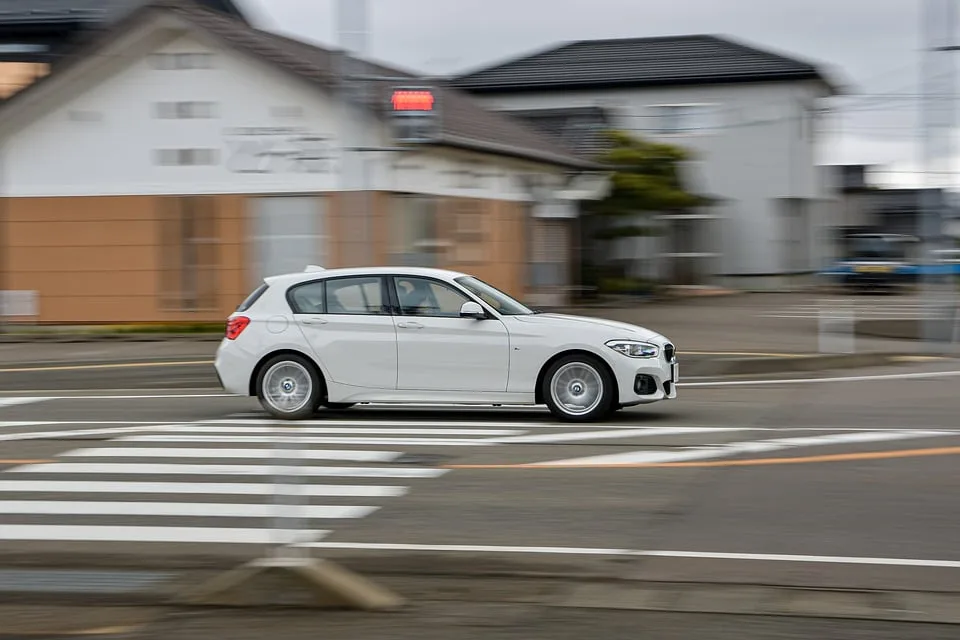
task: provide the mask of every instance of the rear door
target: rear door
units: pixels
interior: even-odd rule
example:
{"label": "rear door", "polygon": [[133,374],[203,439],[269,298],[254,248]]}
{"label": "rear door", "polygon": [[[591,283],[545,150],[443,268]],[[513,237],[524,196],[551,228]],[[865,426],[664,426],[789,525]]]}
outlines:
{"label": "rear door", "polygon": [[351,276],[314,281],[291,288],[288,297],[296,320],[314,353],[334,383],[356,387],[393,390],[397,388],[397,335],[387,295],[386,279],[378,276]]}

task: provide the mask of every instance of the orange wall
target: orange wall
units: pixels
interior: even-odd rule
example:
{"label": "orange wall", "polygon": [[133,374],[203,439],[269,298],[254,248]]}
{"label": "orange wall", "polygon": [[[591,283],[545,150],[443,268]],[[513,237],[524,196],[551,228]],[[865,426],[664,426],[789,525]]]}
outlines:
{"label": "orange wall", "polygon": [[219,248],[218,308],[202,312],[162,311],[159,304],[159,231],[157,198],[144,196],[79,198],[14,198],[5,200],[7,254],[5,286],[12,290],[34,290],[40,293],[40,317],[21,320],[51,323],[192,321],[220,321],[249,293],[243,281],[244,240],[245,235],[242,196],[217,196]]}
{"label": "orange wall", "polygon": [[[160,298],[160,197],[142,196],[47,198],[8,198],[0,203],[5,208],[7,252],[5,288],[39,291],[39,318],[13,318],[17,321],[51,323],[192,322],[218,322],[224,320],[252,289],[248,255],[247,195],[214,196],[217,220],[216,308],[193,312],[162,309]],[[521,207],[513,202],[479,201],[484,221],[485,242],[480,263],[456,263],[453,250],[444,255],[440,266],[472,273],[515,296],[522,297],[525,268],[525,238]],[[327,207],[328,265],[332,267],[366,264],[362,220],[344,218],[340,194],[330,194]],[[389,248],[389,217],[391,194],[379,192],[369,194],[369,226],[373,239],[371,258],[373,265],[386,265]],[[441,201],[441,234],[451,237],[453,198]]]}

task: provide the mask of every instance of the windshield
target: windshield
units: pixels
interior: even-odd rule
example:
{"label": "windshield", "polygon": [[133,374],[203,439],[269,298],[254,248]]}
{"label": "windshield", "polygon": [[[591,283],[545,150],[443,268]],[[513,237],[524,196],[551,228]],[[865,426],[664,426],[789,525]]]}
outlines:
{"label": "windshield", "polygon": [[901,260],[904,258],[905,250],[901,243],[895,242],[882,237],[858,237],[853,239],[851,246],[851,258],[858,259]]}
{"label": "windshield", "polygon": [[481,299],[502,315],[530,315],[536,313],[496,288],[474,277],[457,277],[456,282]]}

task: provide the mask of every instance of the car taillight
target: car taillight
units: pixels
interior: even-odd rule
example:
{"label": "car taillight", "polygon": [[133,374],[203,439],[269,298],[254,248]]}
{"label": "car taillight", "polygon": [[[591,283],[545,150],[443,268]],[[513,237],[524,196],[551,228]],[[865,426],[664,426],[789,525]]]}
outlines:
{"label": "car taillight", "polygon": [[226,338],[230,340],[235,340],[250,323],[250,318],[243,316],[237,316],[228,320],[226,328]]}

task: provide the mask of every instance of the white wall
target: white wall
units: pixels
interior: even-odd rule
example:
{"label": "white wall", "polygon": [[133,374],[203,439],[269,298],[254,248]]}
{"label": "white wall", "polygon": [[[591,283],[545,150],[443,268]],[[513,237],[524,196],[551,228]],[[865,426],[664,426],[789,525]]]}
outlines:
{"label": "white wall", "polygon": [[[817,145],[816,124],[808,117],[801,120],[801,102],[812,106],[824,90],[817,82],[796,82],[637,89],[523,93],[515,95],[477,96],[488,106],[499,109],[535,109],[557,107],[604,106],[616,115],[618,127],[640,136],[681,145],[694,151],[698,159],[698,189],[730,200],[716,211],[725,217],[723,247],[723,272],[730,274],[762,274],[780,272],[782,259],[777,250],[782,231],[775,198],[795,197],[818,200],[827,197],[828,189],[816,164]],[[651,106],[666,104],[715,104],[712,129],[679,135],[654,135],[650,132]]]}
{"label": "white wall", "polygon": [[[91,83],[90,89],[29,124],[1,145],[6,173],[0,181],[0,194],[11,196],[76,196],[87,195],[314,192],[364,188],[341,180],[344,113],[352,114],[363,139],[350,138],[350,145],[379,146],[390,145],[385,125],[366,114],[344,111],[335,98],[259,60],[216,47],[193,36],[184,36],[157,50],[162,53],[215,51],[215,69],[156,70],[145,56],[131,59],[121,72]],[[370,169],[367,188],[403,190],[438,195],[467,195],[472,197],[518,200],[529,199],[516,177],[528,172],[560,173],[557,169],[485,154],[425,150],[410,154],[364,153]],[[153,151],[163,148],[217,148],[219,157],[215,166],[157,166]],[[156,119],[154,112],[155,102],[212,101],[218,106],[216,119]],[[269,169],[266,173],[240,173],[236,169],[258,167],[251,143],[279,151],[300,148],[322,160],[299,163],[281,157],[260,165]],[[291,128],[293,132],[265,135],[246,135],[250,128]],[[310,142],[290,142],[302,134],[324,139]],[[475,171],[479,176],[465,180],[463,170]],[[293,117],[276,110],[301,112]]]}

